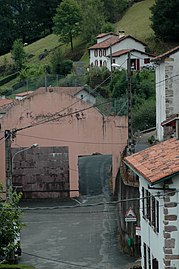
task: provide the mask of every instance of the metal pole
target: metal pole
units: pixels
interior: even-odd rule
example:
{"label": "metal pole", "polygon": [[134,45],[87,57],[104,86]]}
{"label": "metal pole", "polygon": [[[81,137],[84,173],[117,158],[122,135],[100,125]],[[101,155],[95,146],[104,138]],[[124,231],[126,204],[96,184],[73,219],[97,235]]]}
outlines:
{"label": "metal pole", "polygon": [[130,156],[133,152],[132,147],[132,122],[131,115],[132,99],[131,82],[131,75],[132,77],[131,70],[131,53],[129,50],[128,54],[127,65],[127,79],[128,85],[127,90],[128,106],[128,153]]}
{"label": "metal pole", "polygon": [[11,153],[11,134],[10,130],[5,130],[5,157],[6,173],[6,198],[7,200],[10,199],[9,194],[9,190],[12,186],[12,170]]}

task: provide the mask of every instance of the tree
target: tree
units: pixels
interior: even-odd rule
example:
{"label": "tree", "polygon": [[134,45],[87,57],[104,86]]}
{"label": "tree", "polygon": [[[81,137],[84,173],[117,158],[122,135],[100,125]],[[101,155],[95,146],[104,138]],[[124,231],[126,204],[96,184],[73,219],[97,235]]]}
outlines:
{"label": "tree", "polygon": [[101,0],[78,0],[79,3],[82,11],[82,25],[81,30],[82,30],[81,34],[83,39],[88,42],[90,42],[95,39],[96,36],[100,33],[102,28],[105,23],[104,8],[103,4]]}
{"label": "tree", "polygon": [[13,20],[12,11],[9,7],[9,0],[5,1],[2,1],[1,5],[0,14],[0,29],[1,27],[0,36],[0,54],[3,54],[7,52],[12,47],[14,34],[14,27]]}
{"label": "tree", "polygon": [[151,8],[152,14],[151,21],[152,19],[152,27],[154,31],[156,36],[165,40],[170,40],[179,41],[179,1],[177,0],[156,0],[156,1],[153,7]]}
{"label": "tree", "polygon": [[81,27],[80,23],[81,21],[81,14],[79,6],[76,2],[75,0],[63,0],[59,6],[58,5],[56,14],[53,19],[54,24],[54,28],[53,29],[55,34],[60,35],[60,40],[61,40],[65,43],[70,43],[71,45],[71,49],[73,52],[73,38],[79,35]]}
{"label": "tree", "polygon": [[[12,261],[13,256],[12,258],[14,252],[19,246],[18,247],[19,242],[16,240],[19,235],[21,230],[23,226],[22,219],[21,221],[22,212],[18,205],[19,201],[21,197],[21,194],[17,194],[16,192],[12,192],[12,190],[9,190],[8,194],[11,199],[7,199],[4,203],[1,196],[0,197],[0,260],[11,261]],[[2,194],[2,184],[0,184],[0,194]]]}
{"label": "tree", "polygon": [[12,51],[11,50],[12,57],[15,63],[16,68],[18,71],[21,70],[22,67],[24,62],[25,62],[25,59],[26,55],[24,50],[23,45],[21,40],[15,40],[13,44]]}
{"label": "tree", "polygon": [[107,20],[108,21],[113,22],[117,22],[122,16],[122,15],[127,8],[129,3],[129,1],[127,0],[110,0],[102,0],[102,1],[104,4],[104,13]]}

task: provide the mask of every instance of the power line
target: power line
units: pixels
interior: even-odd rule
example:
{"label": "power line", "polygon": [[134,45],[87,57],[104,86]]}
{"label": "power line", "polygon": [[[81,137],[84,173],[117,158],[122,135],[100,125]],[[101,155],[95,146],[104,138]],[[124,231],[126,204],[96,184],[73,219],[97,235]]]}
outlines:
{"label": "power line", "polygon": [[114,145],[123,144],[127,144],[125,143],[121,143],[115,142],[117,143],[107,142],[93,142],[87,141],[81,142],[83,141],[68,140],[58,139],[46,137],[42,137],[30,135],[22,134],[18,134],[19,136],[23,136],[28,137],[35,138],[43,140],[57,141],[62,142],[68,142],[78,144],[105,144]]}
{"label": "power line", "polygon": [[[109,205],[114,206],[118,204],[133,201],[137,201],[144,200],[148,198],[150,198],[150,196],[146,196],[144,197],[130,198],[118,200],[119,201],[102,202],[90,204],[81,204],[65,206],[61,206],[45,207],[20,207],[18,208],[24,211],[41,210],[52,210],[61,209],[65,209],[72,208],[70,209],[79,208],[84,208],[98,206]],[[160,196],[164,197],[166,196],[177,192],[178,194],[179,190],[177,189],[175,190],[170,191],[172,192],[163,193],[165,194],[161,194],[151,195],[154,197],[162,197]],[[14,210],[17,208],[2,208],[1,210]]]}
{"label": "power line", "polygon": [[[81,101],[81,99],[78,99],[78,100],[68,106],[57,112],[53,115],[49,115],[49,118],[54,117],[54,115],[58,113],[58,114],[61,113],[66,110],[73,106]],[[95,89],[93,89],[93,93],[94,92],[103,84],[111,77],[111,75],[109,76],[103,81],[98,85],[97,85]],[[44,122],[46,120],[42,120],[38,122],[40,124]],[[89,95],[87,94],[82,98],[84,98]]]}
{"label": "power line", "polygon": [[61,112],[58,112],[54,113],[54,115],[50,117],[55,117],[53,118],[47,119],[42,122],[37,123],[28,125],[24,127],[15,129],[15,132],[20,131],[34,127],[35,127],[42,124],[47,123],[51,121],[52,121],[66,117],[71,116],[71,115],[79,113],[90,109],[93,108],[100,106],[104,104],[106,104],[112,101],[105,101],[107,102],[103,102],[99,104],[89,106],[89,107],[78,110],[77,111],[62,115],[57,115]]}
{"label": "power line", "polygon": [[88,268],[99,269],[99,266],[98,268],[96,267],[91,266],[83,265],[76,263],[68,262],[60,260],[49,258],[48,258],[41,256],[29,253],[23,251],[22,253],[26,255],[31,256],[36,258],[41,259],[52,262],[64,264],[72,266],[79,267]]}

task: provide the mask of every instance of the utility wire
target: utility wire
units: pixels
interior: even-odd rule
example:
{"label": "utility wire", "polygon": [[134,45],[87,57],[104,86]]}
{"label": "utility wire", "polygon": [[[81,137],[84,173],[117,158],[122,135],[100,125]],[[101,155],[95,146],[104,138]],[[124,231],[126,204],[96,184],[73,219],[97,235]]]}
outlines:
{"label": "utility wire", "polygon": [[[49,115],[49,118],[51,118],[55,116],[55,114],[57,114],[61,113],[66,110],[73,106],[81,101],[81,99],[78,99],[78,100],[68,106],[57,112],[53,115]],[[93,93],[94,92],[103,84],[110,78],[111,78],[111,75],[109,76],[103,81],[98,85],[97,85],[95,89],[93,89]],[[46,120],[42,120],[38,122],[40,124],[44,122]],[[89,95],[87,94],[82,98],[84,98]]]}
{"label": "utility wire", "polygon": [[[150,198],[150,196],[146,196],[144,197],[130,198],[118,200],[119,201],[102,202],[90,204],[81,204],[65,206],[61,206],[45,207],[20,207],[18,208],[25,211],[30,210],[28,211],[37,210],[53,210],[57,209],[78,208],[84,208],[98,206],[109,205],[114,206],[118,204],[133,201],[137,201],[144,200],[148,198]],[[151,195],[154,197],[164,197],[166,196],[177,192],[177,193],[179,192],[178,188],[177,190],[173,190],[170,192],[167,191],[167,193],[161,194]],[[16,208],[5,208],[1,209],[0,210],[16,210]],[[165,191],[164,189],[163,191]]]}
{"label": "utility wire", "polygon": [[108,103],[112,101],[105,101],[107,102],[103,102],[99,104],[89,106],[89,107],[77,110],[77,111],[62,115],[58,115],[60,112],[53,113],[55,114],[53,116],[54,118],[47,119],[42,122],[37,123],[28,125],[24,127],[20,128],[18,128],[14,131],[20,131],[34,127],[35,127],[42,124],[59,119],[70,116],[81,112],[89,110],[89,109],[97,107]]}
{"label": "utility wire", "polygon": [[71,140],[55,139],[56,138],[43,137],[30,135],[22,134],[18,134],[19,136],[23,136],[28,137],[35,138],[43,140],[57,141],[62,142],[68,142],[78,144],[103,144],[114,145],[123,144],[127,144],[125,143],[121,143],[115,142],[117,143],[109,142],[97,142],[83,141],[85,142]]}
{"label": "utility wire", "polygon": [[[76,263],[68,262],[60,260],[49,258],[48,258],[41,256],[29,253],[23,251],[22,253],[26,255],[41,259],[52,262],[64,264],[77,267],[80,268],[78,267],[87,268],[99,269],[99,267],[95,267],[91,266],[83,265]],[[101,266],[100,269],[102,269]]]}

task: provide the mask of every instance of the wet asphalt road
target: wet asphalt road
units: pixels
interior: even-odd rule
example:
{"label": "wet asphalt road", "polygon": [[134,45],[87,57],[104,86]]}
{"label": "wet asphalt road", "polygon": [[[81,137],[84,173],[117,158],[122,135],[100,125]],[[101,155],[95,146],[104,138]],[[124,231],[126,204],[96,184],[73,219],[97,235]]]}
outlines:
{"label": "wet asphalt road", "polygon": [[[85,206],[91,204],[95,204],[99,202],[106,202],[106,198],[100,195],[95,197],[86,197],[80,200],[79,208],[73,207],[79,203],[74,201],[71,202],[49,201],[37,203],[38,202],[31,202],[21,205],[34,208],[42,206],[42,209],[33,209],[24,211],[24,221],[27,226],[22,229],[21,239],[22,249],[23,253],[19,263],[33,264],[38,269],[74,269],[79,268],[112,269],[122,269],[129,268],[134,259],[120,252],[117,245],[117,232],[115,206],[106,204],[102,205]],[[67,208],[63,206],[69,206]]]}

